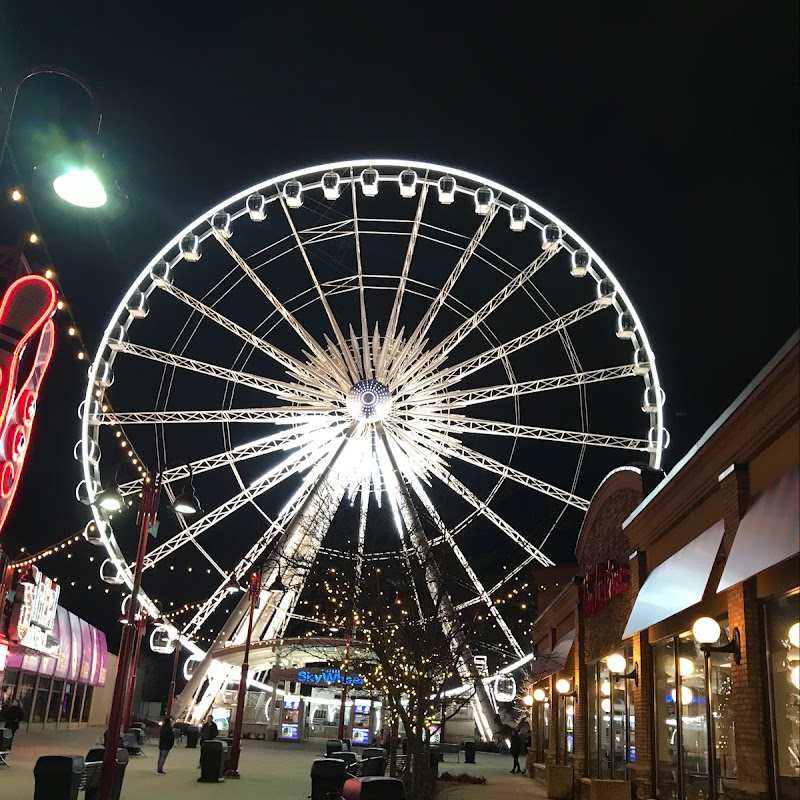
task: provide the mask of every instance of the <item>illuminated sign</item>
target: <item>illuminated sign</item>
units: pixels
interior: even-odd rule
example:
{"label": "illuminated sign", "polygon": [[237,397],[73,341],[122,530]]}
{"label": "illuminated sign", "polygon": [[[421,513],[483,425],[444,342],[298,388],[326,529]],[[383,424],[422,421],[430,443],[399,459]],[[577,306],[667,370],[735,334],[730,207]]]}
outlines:
{"label": "illuminated sign", "polygon": [[50,655],[57,654],[59,641],[52,636],[57,610],[60,586],[41,574],[35,566],[31,565],[26,573],[17,584],[16,591],[9,628],[9,637],[25,647]]}
{"label": "illuminated sign", "polygon": [[606,606],[617,597],[624,593],[629,588],[629,567],[612,561],[606,561],[596,565],[591,572],[584,577],[583,586],[583,612],[585,617],[591,616]]}
{"label": "illuminated sign", "polygon": [[337,669],[324,669],[320,670],[297,670],[297,682],[315,685],[346,685],[361,686],[365,683],[363,676],[351,675],[344,675]]}

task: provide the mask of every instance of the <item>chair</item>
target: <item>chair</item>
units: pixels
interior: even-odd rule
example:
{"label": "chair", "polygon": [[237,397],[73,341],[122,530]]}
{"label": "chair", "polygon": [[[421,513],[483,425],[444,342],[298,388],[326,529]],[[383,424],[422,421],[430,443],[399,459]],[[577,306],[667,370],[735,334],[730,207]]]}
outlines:
{"label": "chair", "polygon": [[342,751],[344,749],[343,746],[342,740],[338,739],[330,739],[326,741],[326,757],[330,758],[333,753]]}
{"label": "chair", "polygon": [[344,761],[338,759],[318,758],[312,763],[311,772],[311,791],[310,800],[338,800],[346,778]]}
{"label": "chair", "polygon": [[135,733],[130,732],[123,734],[122,741],[122,747],[127,750],[130,756],[138,756],[145,755],[139,742],[138,736]]}
{"label": "chair", "polygon": [[362,777],[380,776],[384,776],[386,760],[381,756],[373,756],[362,760],[360,764],[360,773]]}

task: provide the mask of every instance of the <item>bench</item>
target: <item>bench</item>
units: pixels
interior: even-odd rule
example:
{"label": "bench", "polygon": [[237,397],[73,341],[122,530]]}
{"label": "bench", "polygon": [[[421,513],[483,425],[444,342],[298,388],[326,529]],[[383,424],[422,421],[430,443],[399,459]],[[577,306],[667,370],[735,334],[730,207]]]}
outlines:
{"label": "bench", "polygon": [[79,785],[79,791],[84,791],[99,789],[101,773],[103,761],[94,761],[92,762],[85,762],[85,767]]}
{"label": "bench", "polygon": [[458,763],[460,763],[460,759],[461,745],[454,743],[440,743],[431,748],[436,752],[440,753],[443,757],[444,754],[457,754]]}

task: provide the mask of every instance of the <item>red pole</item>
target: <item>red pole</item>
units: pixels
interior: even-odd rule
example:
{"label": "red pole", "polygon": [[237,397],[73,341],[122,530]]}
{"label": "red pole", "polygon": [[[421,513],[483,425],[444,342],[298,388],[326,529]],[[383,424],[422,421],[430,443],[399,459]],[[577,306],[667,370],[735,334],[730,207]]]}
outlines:
{"label": "red pole", "polygon": [[135,687],[139,657],[140,653],[142,640],[146,625],[146,617],[142,613],[137,621],[136,641],[133,655],[127,694],[123,714],[123,730],[126,731],[130,728],[130,723],[132,712],[132,705]]}
{"label": "red pole", "polygon": [[118,743],[122,725],[126,691],[131,668],[131,663],[137,630],[137,600],[141,586],[144,558],[150,526],[156,518],[160,488],[160,476],[152,483],[144,483],[139,507],[138,520],[140,526],[137,558],[134,567],[133,583],[127,619],[123,627],[116,677],[105,744],[98,800],[112,800]]}
{"label": "red pole", "polygon": [[249,665],[250,642],[252,633],[255,602],[260,590],[260,573],[253,573],[249,588],[250,598],[247,634],[241,671],[237,700],[236,716],[234,726],[229,766],[225,774],[229,778],[241,778],[238,770],[240,754],[240,747]]}
{"label": "red pole", "polygon": [[174,639],[174,659],[168,698],[166,706],[166,717],[171,719],[171,712],[176,689],[176,679],[181,649],[180,639]]}

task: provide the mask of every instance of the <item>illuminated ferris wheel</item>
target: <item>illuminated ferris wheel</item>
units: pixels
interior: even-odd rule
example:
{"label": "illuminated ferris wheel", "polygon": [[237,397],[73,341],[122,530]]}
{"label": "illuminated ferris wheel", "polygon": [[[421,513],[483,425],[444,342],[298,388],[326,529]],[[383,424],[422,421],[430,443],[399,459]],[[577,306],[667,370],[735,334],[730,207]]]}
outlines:
{"label": "illuminated ferris wheel", "polygon": [[[301,609],[310,566],[324,559],[347,559],[359,575],[368,563],[397,554],[446,565],[458,588],[446,594],[452,613],[482,606],[513,658],[525,652],[496,599],[528,565],[548,565],[547,540],[568,518],[580,520],[596,483],[609,469],[634,460],[658,467],[668,439],[662,419],[663,394],[643,324],[618,281],[588,243],[543,207],[512,190],[474,174],[426,163],[379,160],[343,162],[297,171],[257,184],[207,211],[170,241],[139,274],[114,312],[90,368],[78,450],[85,475],[77,493],[93,510],[94,539],[108,550],[103,578],[130,586],[134,546],[95,501],[114,476],[121,446],[143,479],[161,471],[164,490],[174,499],[190,471],[206,510],[159,534],[145,558],[143,605],[154,612],[176,565],[200,558],[203,578],[171,586],[187,600],[206,597],[179,632],[199,664],[181,699],[184,710],[207,678],[206,701],[225,680],[225,670],[215,670],[213,650],[244,638],[241,609],[219,620],[230,579],[239,580],[257,563],[268,582],[280,577],[281,589],[259,608],[258,635],[263,640],[281,638]],[[194,639],[214,617],[220,626],[207,653]],[[443,588],[441,569],[425,569],[425,592]],[[140,481],[121,482],[122,494],[134,500]],[[463,676],[474,675],[474,665],[463,664]],[[494,555],[506,562],[498,574]]]}

